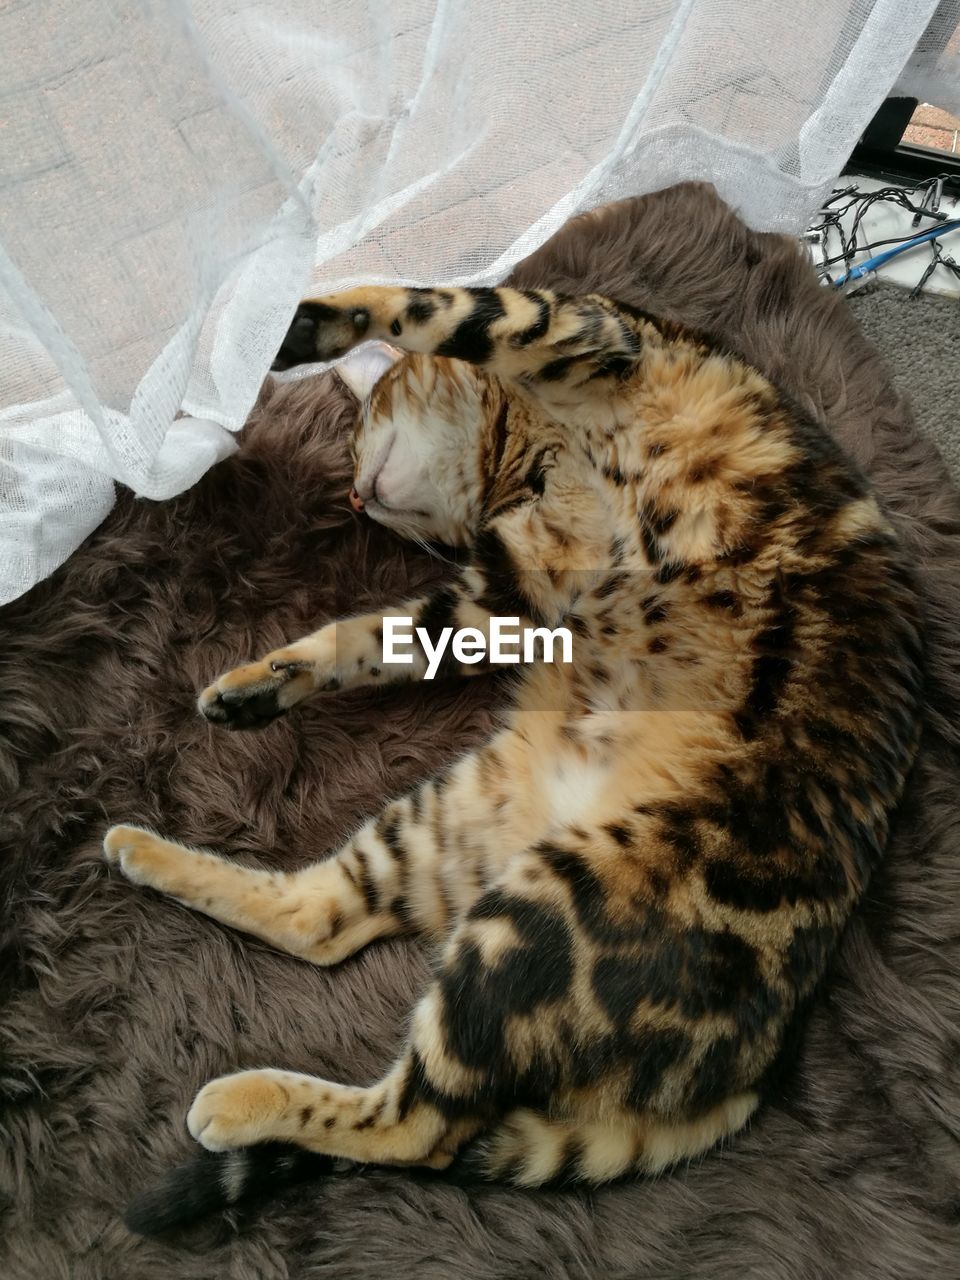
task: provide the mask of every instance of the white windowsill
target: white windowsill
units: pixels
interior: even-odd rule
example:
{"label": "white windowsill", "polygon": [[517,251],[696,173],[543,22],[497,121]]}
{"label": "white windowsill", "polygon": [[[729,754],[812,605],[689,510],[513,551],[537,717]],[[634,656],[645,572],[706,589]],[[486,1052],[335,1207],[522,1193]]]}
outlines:
{"label": "white windowsill", "polygon": [[[925,219],[916,229],[912,225],[913,214],[892,203],[877,203],[869,208],[860,226],[859,243],[870,243],[893,238],[905,238],[933,227],[933,222]],[[877,269],[876,278],[882,282],[896,284],[909,290],[915,286],[931,260],[929,244],[922,244],[899,255]],[[960,280],[944,267],[938,267],[929,277],[924,285],[924,292],[960,297]],[[863,192],[871,192],[893,184],[869,178],[845,175],[835,183],[838,188],[855,185]],[[944,253],[950,255],[960,264],[960,228],[946,234],[940,242]],[[943,194],[939,210],[952,218],[960,218],[960,198]],[[831,257],[841,250],[835,233],[828,237],[828,253]],[[843,217],[844,229],[849,231],[856,213],[854,208]],[[834,278],[843,273],[843,263],[836,263],[829,269]],[[819,245],[810,246],[815,263],[819,266],[821,261]],[[854,265],[864,262],[871,254],[859,254],[854,260]]]}

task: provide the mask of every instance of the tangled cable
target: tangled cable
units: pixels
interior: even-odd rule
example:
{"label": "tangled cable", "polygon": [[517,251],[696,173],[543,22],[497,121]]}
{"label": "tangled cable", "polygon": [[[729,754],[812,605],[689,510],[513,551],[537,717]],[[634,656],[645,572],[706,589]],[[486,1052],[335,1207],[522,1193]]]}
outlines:
{"label": "tangled cable", "polygon": [[[888,185],[872,192],[861,192],[855,184],[835,191],[820,209],[819,219],[808,231],[804,239],[819,244],[821,260],[817,270],[822,282],[840,288],[868,275],[888,260],[922,243],[930,243],[932,258],[910,296],[917,297],[936,268],[942,266],[960,279],[960,266],[952,256],[943,252],[938,239],[949,232],[960,229],[960,218],[951,219],[939,209],[944,180],[952,175],[940,174],[925,180],[912,189]],[[867,243],[860,243],[861,226],[866,213],[877,203],[893,203],[913,214],[912,226],[916,228],[926,219],[935,226],[903,236]],[[830,268],[840,261],[844,264],[845,271],[836,278],[831,277]],[[831,234],[839,241],[840,253],[829,254]],[[851,210],[855,210],[849,232],[845,232],[843,219]],[[872,256],[856,265],[854,259],[866,252]],[[886,246],[894,246],[879,254],[874,252]]]}

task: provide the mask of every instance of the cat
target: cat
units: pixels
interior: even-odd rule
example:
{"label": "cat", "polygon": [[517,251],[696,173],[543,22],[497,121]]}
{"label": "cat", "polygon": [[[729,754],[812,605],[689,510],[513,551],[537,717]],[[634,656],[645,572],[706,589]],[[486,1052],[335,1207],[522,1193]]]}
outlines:
{"label": "cat", "polygon": [[[437,974],[413,1012],[407,1039],[390,1071],[368,1088],[272,1069],[244,1071],[211,1081],[197,1094],[186,1123],[206,1153],[133,1204],[127,1223],[149,1233],[234,1201],[302,1167],[328,1173],[375,1161],[532,1185],[657,1173],[743,1130],[793,1055],[803,1014],[879,857],[918,744],[923,652],[921,608],[909,564],[867,481],[821,426],[722,342],[601,296],[565,297],[546,290],[366,287],[301,303],[275,368],[372,350],[375,384],[365,397],[354,440],[353,506],[403,536],[470,549],[452,582],[386,613],[342,619],[221,677],[199,696],[202,715],[228,729],[260,728],[313,694],[425,676],[424,645],[402,666],[383,661],[384,616],[407,617],[430,638],[448,627],[489,631],[494,616],[571,630],[574,660],[517,667],[512,702],[493,738],[370,819],[333,856],[290,874],[248,868],[126,825],[107,832],[104,854],[130,878],[316,964],[334,965],[380,937],[417,930],[438,943]],[[442,665],[450,678],[489,670],[489,662],[461,662],[448,647]]]}

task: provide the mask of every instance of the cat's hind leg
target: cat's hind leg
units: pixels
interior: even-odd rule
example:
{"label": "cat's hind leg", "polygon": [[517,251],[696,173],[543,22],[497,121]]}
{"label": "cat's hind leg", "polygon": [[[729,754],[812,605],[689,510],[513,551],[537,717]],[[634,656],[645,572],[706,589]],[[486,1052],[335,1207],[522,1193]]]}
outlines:
{"label": "cat's hind leg", "polygon": [[187,1125],[193,1137],[209,1150],[221,1151],[268,1142],[293,1143],[312,1151],[363,1163],[416,1164],[440,1170],[449,1164],[461,1144],[483,1126],[469,1102],[458,1105],[423,1096],[421,1061],[410,1051],[383,1079],[368,1087],[354,1087],[303,1074],[273,1069],[248,1070],[217,1078],[200,1090],[188,1114]]}
{"label": "cat's hind leg", "polygon": [[[204,1145],[215,1152],[262,1142],[292,1142],[316,1152],[363,1162],[420,1164],[442,1169],[465,1141],[498,1119],[502,1098],[509,1095],[527,1046],[515,1046],[516,1031],[534,1015],[547,1023],[566,1001],[573,978],[573,938],[558,906],[535,899],[540,860],[520,857],[509,880],[482,895],[445,945],[438,976],[413,1012],[409,1041],[396,1065],[382,1080],[367,1088],[356,1088],[305,1075],[268,1069],[241,1072],[214,1080],[200,1091],[188,1116],[189,1131]],[[546,1097],[550,1084],[545,1076],[540,1083]]]}
{"label": "cat's hind leg", "polygon": [[[744,1125],[758,1104],[755,1093],[745,1091],[689,1118],[655,1116],[616,1107],[616,1088],[565,1090],[565,1106],[559,1092],[564,1038],[555,1033],[567,1023],[578,988],[575,930],[541,858],[520,855],[511,874],[480,898],[445,946],[437,978],[414,1011],[408,1042],[391,1071],[367,1088],[276,1069],[245,1071],[217,1078],[200,1090],[188,1115],[190,1133],[213,1152],[239,1152],[235,1162],[222,1166],[231,1203],[242,1196],[262,1154],[269,1165],[278,1144],[293,1144],[316,1154],[362,1163],[399,1164],[444,1169],[470,1139],[482,1137],[469,1159],[472,1175],[537,1186],[563,1178],[599,1183],[637,1169],[653,1173],[705,1150]],[[515,1110],[518,1092],[532,1109]]]}

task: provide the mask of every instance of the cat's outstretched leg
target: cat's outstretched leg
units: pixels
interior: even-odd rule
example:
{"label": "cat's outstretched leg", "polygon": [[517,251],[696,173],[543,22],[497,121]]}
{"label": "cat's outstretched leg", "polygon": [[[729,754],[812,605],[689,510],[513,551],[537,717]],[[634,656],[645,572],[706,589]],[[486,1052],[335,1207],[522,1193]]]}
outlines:
{"label": "cat's outstretched leg", "polygon": [[[426,676],[473,675],[490,669],[487,661],[460,662],[449,642],[454,631],[468,626],[487,634],[492,611],[477,599],[487,589],[487,577],[478,565],[464,569],[453,584],[398,606],[336,621],[255,661],[228,671],[199,694],[198,708],[208,721],[229,729],[263,728],[303,700],[318,693],[421,680]],[[385,621],[398,620],[389,647],[385,643]]]}
{"label": "cat's outstretched leg", "polygon": [[104,838],[104,856],[136,884],[154,888],[219,921],[262,939],[277,948],[324,966],[337,963],[376,938],[399,932],[403,924],[399,913],[382,904],[360,845],[351,841],[339,855],[291,873],[247,867],[213,853],[188,847],[138,827],[121,825],[110,828]]}
{"label": "cat's outstretched leg", "polygon": [[367,339],[383,339],[406,351],[437,354],[485,366],[502,377],[518,379],[530,388],[549,388],[559,383],[581,387],[587,381],[622,378],[632,370],[641,350],[641,333],[657,333],[651,321],[596,294],[571,299],[546,290],[520,290],[509,288],[446,288],[424,289],[370,285],[302,301],[278,357],[276,367],[337,358]]}
{"label": "cat's outstretched leg", "polygon": [[258,937],[280,949],[321,965],[334,965],[375,939],[407,931],[422,931],[441,938],[496,875],[510,852],[539,834],[537,815],[514,792],[511,783],[524,778],[530,746],[519,734],[506,729],[477,751],[458,760],[447,774],[423,783],[406,796],[389,803],[332,856],[289,873],[251,868],[208,851],[196,850],[137,827],[115,826],[106,833],[103,853],[135,883],[158,890],[223,923]]}
{"label": "cat's outstretched leg", "polygon": [[288,645],[267,653],[262,659],[227,671],[203,691],[198,698],[198,710],[211,722],[230,729],[262,728],[312,694],[422,678],[427,668],[427,658],[422,644],[412,646],[410,663],[383,663],[383,624],[385,618],[412,617],[416,626],[431,627],[434,597],[420,597],[395,608],[335,621]]}
{"label": "cat's outstretched leg", "polygon": [[[567,551],[563,533],[542,520],[529,505],[512,509],[482,530],[471,562],[463,566],[450,584],[399,606],[334,622],[253,662],[228,671],[200,694],[197,707],[210,722],[229,729],[262,728],[313,694],[441,676],[471,676],[490,670],[491,628],[497,615],[513,619],[518,630],[557,625],[583,575],[582,567],[564,564],[552,574],[524,568],[524,541],[535,540],[541,555],[550,555],[558,564]],[[453,635],[466,628],[480,634],[484,647],[462,660]],[[385,619],[411,619],[397,628],[389,650],[385,645]],[[537,658],[548,650],[542,629],[529,635]]]}
{"label": "cat's outstretched leg", "polygon": [[186,1118],[191,1135],[210,1151],[223,1151],[265,1142],[295,1143],[312,1151],[360,1162],[419,1165],[442,1170],[449,1164],[461,1144],[482,1126],[467,1105],[457,1117],[425,1098],[422,1083],[423,1064],[414,1051],[409,1053],[380,1081],[369,1087],[354,1087],[303,1074],[274,1069],[249,1070],[217,1078],[200,1090]]}
{"label": "cat's outstretched leg", "polygon": [[[449,1095],[443,1087],[433,1087],[421,1056],[410,1046],[384,1078],[365,1089],[302,1074],[272,1069],[245,1071],[213,1079],[198,1093],[187,1117],[188,1130],[207,1150],[174,1169],[130,1204],[124,1220],[138,1234],[159,1235],[222,1207],[308,1177],[323,1177],[335,1172],[340,1160],[445,1169],[461,1146],[484,1125],[471,1096]],[[445,1083],[456,1085],[448,1070]]]}

